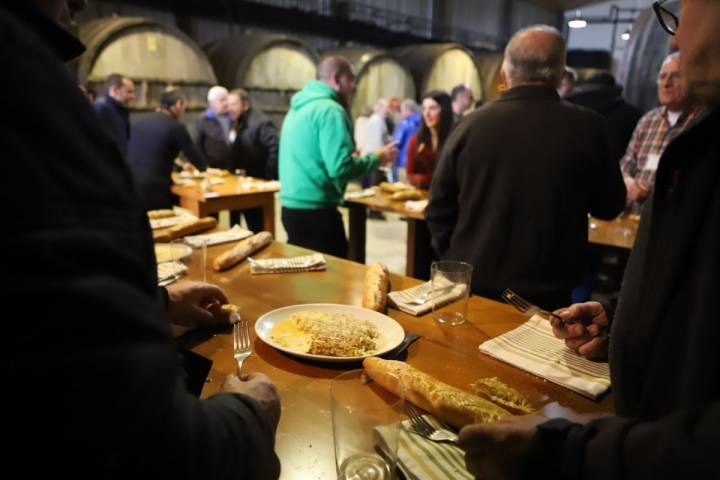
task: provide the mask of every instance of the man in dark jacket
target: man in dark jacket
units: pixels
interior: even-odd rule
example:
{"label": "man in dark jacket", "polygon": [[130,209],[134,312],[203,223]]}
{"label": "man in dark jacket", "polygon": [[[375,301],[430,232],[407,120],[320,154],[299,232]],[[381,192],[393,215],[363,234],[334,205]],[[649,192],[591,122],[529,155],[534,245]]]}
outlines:
{"label": "man in dark jacket", "polygon": [[229,133],[232,120],[228,111],[227,99],[228,93],[227,89],[221,86],[214,86],[209,89],[207,97],[208,107],[204,114],[196,121],[196,142],[207,166],[217,168],[229,170],[233,168],[231,161]]}
{"label": "man in dark jacket", "polygon": [[609,72],[600,72],[577,85],[569,96],[565,97],[566,100],[578,105],[594,110],[605,117],[610,130],[611,150],[611,158],[619,162],[623,156],[638,121],[642,115],[641,111],[635,107],[626,103],[622,96],[622,87],[616,84],[614,76]]}
{"label": "man in dark jacket", "polygon": [[129,146],[129,164],[135,180],[143,210],[172,208],[173,198],[170,190],[172,184],[171,175],[176,157],[180,151],[197,169],[205,169],[203,158],[196,149],[185,126],[179,121],[185,111],[185,99],[178,90],[169,90],[161,94],[159,111],[144,116],[134,123]]}
{"label": "man in dark jacket", "polygon": [[[20,421],[6,422],[6,434],[14,440],[7,466],[21,468],[27,476],[38,477],[40,472],[77,478],[276,478],[280,468],[272,446],[280,406],[268,378],[258,374],[245,382],[230,374],[220,394],[201,401],[185,390],[167,320],[185,316],[178,309],[177,291],[171,290],[167,308],[158,293],[153,250],[147,218],[134,197],[130,173],[125,162],[65,66],[57,58],[68,59],[82,52],[82,45],[55,22],[69,12],[68,0],[16,0],[0,4],[1,50],[6,71],[0,80],[0,101],[9,119],[30,115],[34,122],[5,122],[0,129],[4,163],[8,169],[0,193],[8,211],[1,250],[8,253],[4,270],[11,273],[1,293],[2,305],[26,305],[13,322],[5,322],[6,356],[22,361],[7,369],[6,381],[19,394],[6,397],[6,409]],[[210,297],[195,289],[195,308],[205,299],[224,300],[216,287]],[[27,184],[33,185],[33,195],[28,195]]]}
{"label": "man in dark jacket", "polygon": [[503,70],[509,89],[497,100],[466,117],[448,139],[433,177],[426,217],[434,247],[444,260],[462,260],[473,265],[472,292],[496,299],[505,288],[510,288],[546,307],[560,307],[569,304],[571,291],[581,276],[587,245],[587,213],[601,218],[612,219],[623,209],[625,190],[617,161],[609,159],[607,133],[603,118],[595,113],[561,101],[555,90],[564,69],[565,49],[562,37],[551,27],[538,27],[520,31],[508,45]]}
{"label": "man in dark jacket", "polygon": [[[228,93],[228,109],[233,121],[230,132],[231,150],[231,160],[234,168],[245,170],[245,174],[252,177],[273,180],[278,179],[278,147],[279,141],[277,129],[270,118],[259,109],[251,106],[248,93],[242,89],[235,89]],[[263,216],[261,208],[243,210],[248,228],[255,232],[263,230]],[[231,224],[239,223],[239,215],[241,211],[232,211],[231,216]]]}
{"label": "man in dark jacket", "polygon": [[129,107],[135,97],[134,84],[132,80],[119,74],[112,74],[107,77],[105,84],[106,88],[106,93],[94,102],[93,106],[105,126],[117,145],[123,157],[127,159],[128,151],[128,142],[130,135]]}
{"label": "man in dark jacket", "polygon": [[[720,416],[720,323],[716,320],[720,306],[720,142],[720,29],[716,28],[720,12],[720,0],[680,0],[680,26],[669,11],[661,16],[669,31],[677,31],[676,42],[679,47],[683,85],[707,110],[667,146],[658,165],[654,194],[648,201],[627,268],[610,336],[610,365],[616,414],[578,423],[559,418],[549,421],[542,415],[514,417],[494,426],[474,425],[461,430],[460,443],[466,450],[466,463],[479,478],[492,479],[548,478],[559,479],[718,479]],[[567,339],[566,344],[587,357],[603,349],[609,316],[599,303],[576,304],[559,314],[567,319],[585,322],[565,328],[556,323],[556,333]]]}

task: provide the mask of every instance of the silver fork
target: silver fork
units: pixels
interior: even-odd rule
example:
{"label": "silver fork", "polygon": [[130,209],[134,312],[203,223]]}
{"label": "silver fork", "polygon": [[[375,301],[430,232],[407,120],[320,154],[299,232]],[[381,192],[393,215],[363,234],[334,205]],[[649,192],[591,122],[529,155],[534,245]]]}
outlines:
{"label": "silver fork", "polygon": [[447,441],[456,443],[458,439],[458,435],[450,431],[443,429],[438,429],[427,421],[422,415],[421,411],[411,404],[407,403],[407,410],[412,426],[412,431],[420,435],[433,441]]}
{"label": "silver fork", "polygon": [[442,287],[443,288],[433,290],[433,289],[428,290],[425,294],[413,299],[407,303],[414,305],[423,305],[429,301],[433,298],[451,289],[455,286],[453,285]]}
{"label": "silver fork", "polygon": [[510,289],[506,289],[501,293],[501,298],[522,313],[530,317],[536,314],[547,317],[551,317],[556,319],[563,323],[574,323],[574,322],[565,320],[556,314],[543,309],[529,302],[515,293]]}
{"label": "silver fork", "polygon": [[244,360],[250,356],[252,352],[248,324],[247,320],[242,320],[233,324],[233,337],[234,357],[237,363],[237,375],[240,376]]}

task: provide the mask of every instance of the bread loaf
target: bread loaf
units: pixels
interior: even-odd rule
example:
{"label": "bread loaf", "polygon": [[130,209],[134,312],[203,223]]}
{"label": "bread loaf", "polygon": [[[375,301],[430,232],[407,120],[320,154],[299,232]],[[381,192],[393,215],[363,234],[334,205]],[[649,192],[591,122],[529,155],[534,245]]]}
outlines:
{"label": "bread loaf", "polygon": [[383,313],[386,307],[388,293],[390,288],[389,273],[387,267],[383,264],[378,262],[369,267],[365,274],[364,281],[363,307]]}
{"label": "bread loaf", "polygon": [[216,258],[213,263],[213,267],[215,271],[220,271],[228,269],[240,262],[250,255],[270,244],[272,240],[272,236],[267,230],[256,234],[239,242],[231,249],[223,253]]}
{"label": "bread loaf", "polygon": [[421,191],[416,189],[411,190],[405,190],[394,193],[389,198],[394,201],[413,200],[418,200],[423,198],[423,195]]}
{"label": "bread loaf", "polygon": [[194,221],[177,225],[161,231],[153,233],[154,242],[166,242],[196,233],[210,229],[215,228],[217,224],[217,219],[210,217],[204,217],[204,218]]}
{"label": "bread loaf", "polygon": [[527,399],[515,389],[507,385],[496,377],[492,377],[478,380],[470,385],[470,386],[476,394],[486,397],[491,401],[506,408],[515,413],[524,414],[528,414],[534,412],[535,410]]}
{"label": "bread loaf", "polygon": [[240,310],[238,306],[233,304],[224,304],[221,306],[221,310],[228,315],[229,321],[232,325],[238,322],[242,319],[241,318],[239,311]]}
{"label": "bread loaf", "polygon": [[509,412],[489,401],[442,382],[418,370],[403,362],[390,360],[385,360],[375,357],[369,357],[363,360],[363,366],[370,377],[380,385],[398,396],[402,395],[403,391],[405,400],[432,414],[439,419],[459,428],[471,423],[491,423],[510,415]]}
{"label": "bread loaf", "polygon": [[392,183],[388,182],[380,182],[379,187],[382,191],[392,193],[414,188],[410,186],[401,182]]}
{"label": "bread loaf", "polygon": [[156,219],[167,218],[171,217],[176,216],[175,212],[171,209],[161,209],[157,210],[151,210],[147,212],[148,219]]}

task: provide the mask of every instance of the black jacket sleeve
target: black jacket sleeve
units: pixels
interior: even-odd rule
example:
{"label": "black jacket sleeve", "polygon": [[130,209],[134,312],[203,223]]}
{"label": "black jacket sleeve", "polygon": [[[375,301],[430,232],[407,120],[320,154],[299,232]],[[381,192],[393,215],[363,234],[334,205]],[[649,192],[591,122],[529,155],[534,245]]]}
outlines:
{"label": "black jacket sleeve", "polygon": [[173,135],[178,146],[178,148],[192,164],[200,170],[205,170],[206,164],[196,145],[193,143],[191,138],[184,125],[180,124],[174,129]]}
{"label": "black jacket sleeve", "polygon": [[265,178],[274,180],[278,179],[278,155],[279,141],[277,129],[271,121],[267,121],[258,127],[258,143],[264,147],[267,153]]}

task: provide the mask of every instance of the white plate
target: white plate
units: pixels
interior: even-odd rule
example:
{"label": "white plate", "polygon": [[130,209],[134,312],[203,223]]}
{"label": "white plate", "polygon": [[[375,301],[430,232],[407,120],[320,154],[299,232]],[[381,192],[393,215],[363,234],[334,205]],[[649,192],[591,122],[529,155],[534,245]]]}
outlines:
{"label": "white plate", "polygon": [[192,249],[189,245],[181,244],[159,243],[155,245],[155,255],[157,263],[162,263],[182,260],[188,257],[192,254]]}
{"label": "white plate", "polygon": [[[381,313],[355,306],[335,304],[302,304],[281,308],[271,311],[261,316],[255,323],[255,330],[258,337],[270,346],[287,353],[302,358],[335,363],[359,361],[368,356],[376,356],[384,354],[398,346],[403,341],[405,334],[403,328],[395,320]],[[272,341],[270,335],[275,325],[289,318],[294,313],[310,310],[352,315],[360,319],[366,320],[375,325],[380,333],[381,348],[370,355],[351,357],[338,357],[312,354],[291,350]]]}

